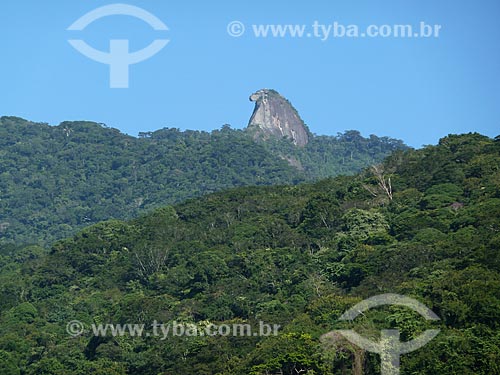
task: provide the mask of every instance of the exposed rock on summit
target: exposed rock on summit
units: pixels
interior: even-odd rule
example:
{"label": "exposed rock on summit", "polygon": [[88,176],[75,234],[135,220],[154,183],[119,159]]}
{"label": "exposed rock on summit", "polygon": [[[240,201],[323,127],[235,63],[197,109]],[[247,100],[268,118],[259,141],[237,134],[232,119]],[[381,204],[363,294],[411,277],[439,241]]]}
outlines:
{"label": "exposed rock on summit", "polygon": [[255,102],[255,108],[248,125],[248,130],[254,132],[255,139],[261,139],[265,140],[272,137],[279,138],[285,137],[291,139],[296,146],[305,146],[308,142],[309,138],[309,134],[305,125],[298,113],[288,100],[281,96],[278,92],[268,89],[263,89],[256,92],[250,96],[250,100]]}

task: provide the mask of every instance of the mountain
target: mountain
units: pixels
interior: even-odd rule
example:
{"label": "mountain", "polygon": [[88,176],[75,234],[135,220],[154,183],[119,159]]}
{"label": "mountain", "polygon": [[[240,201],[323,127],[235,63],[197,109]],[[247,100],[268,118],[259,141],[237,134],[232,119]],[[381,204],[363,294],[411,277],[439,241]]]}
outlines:
{"label": "mountain", "polygon": [[274,155],[286,161],[292,166],[303,172],[307,180],[314,180],[343,174],[348,175],[355,173],[370,165],[376,164],[382,160],[381,155],[388,155],[394,151],[407,148],[402,141],[386,137],[379,137],[372,135],[368,138],[364,138],[358,131],[352,130],[337,134],[337,136],[319,136],[311,133],[297,111],[288,100],[272,89],[261,89],[250,96],[250,100],[255,102],[255,108],[245,131]]}
{"label": "mountain", "polygon": [[[500,374],[500,138],[495,140],[476,134],[443,137],[437,146],[396,152],[382,164],[352,176],[342,176],[294,186],[244,187],[211,194],[166,207],[128,221],[110,220],[87,228],[71,238],[58,242],[48,250],[35,246],[0,245],[0,368],[3,374],[100,374],[104,375],[211,374],[380,374],[380,356],[366,353],[345,341],[324,342],[323,334],[338,329],[352,329],[375,341],[381,329],[399,329],[402,341],[412,340],[429,328],[441,331],[428,345],[401,357],[401,374],[466,374],[485,375]],[[396,293],[416,298],[435,312],[441,320],[433,323],[402,306],[372,309],[349,323],[338,321],[342,313],[363,299],[385,293]],[[248,324],[258,330],[262,323],[281,325],[276,336],[184,335],[155,336],[150,325],[155,321],[189,328],[191,333],[217,325]],[[148,334],[93,335],[91,324],[143,324]],[[86,330],[79,335],[79,322],[83,324]]]}
{"label": "mountain", "polygon": [[158,207],[232,187],[260,185],[294,184],[340,173],[351,174],[370,164],[379,162],[395,149],[405,147],[402,142],[385,138],[350,137],[349,132],[338,137],[316,137],[305,147],[297,147],[287,139],[270,139],[265,142],[255,141],[247,130],[232,129],[227,125],[211,132],[187,131],[166,128],[153,132],[141,132],[138,138],[126,135],[104,125],[91,122],[64,122],[57,126],[35,123],[15,117],[0,117],[0,242],[33,243],[47,244],[73,234],[85,226],[112,218],[129,219]]}
{"label": "mountain", "polygon": [[300,117],[296,109],[292,106],[290,102],[283,97],[275,90],[263,89],[256,92],[250,96],[250,100],[255,102],[255,108],[248,125],[247,130],[252,133],[256,139],[268,139],[272,137],[279,139],[284,138],[290,139],[294,145],[301,147],[305,146],[309,140],[309,132],[304,122]]}
{"label": "mountain", "polygon": [[26,242],[48,242],[73,234],[78,228],[110,218],[132,218],[140,213],[159,206],[235,186],[295,183],[303,181],[304,177],[284,161],[276,157],[240,131],[234,131],[227,128],[210,133],[191,131],[181,132],[176,129],[165,129],[135,138],[98,124],[89,122],[64,122],[57,126],[34,123],[20,119],[2,117],[0,121],[0,221],[4,228],[1,234],[4,239]]}

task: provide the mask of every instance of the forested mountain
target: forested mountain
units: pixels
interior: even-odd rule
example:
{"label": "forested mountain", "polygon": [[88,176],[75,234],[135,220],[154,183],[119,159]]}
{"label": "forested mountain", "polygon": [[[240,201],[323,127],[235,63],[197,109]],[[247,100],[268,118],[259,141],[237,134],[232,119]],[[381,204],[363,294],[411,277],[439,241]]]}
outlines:
{"label": "forested mountain", "polygon": [[[477,134],[444,137],[437,146],[396,152],[382,164],[353,176],[344,176],[296,186],[236,188],[169,206],[130,221],[109,220],[87,228],[71,238],[58,242],[48,250],[37,246],[21,247],[3,245],[0,260],[0,371],[3,375],[86,374],[110,375],[297,374],[380,374],[379,356],[365,353],[347,342],[338,340],[333,346],[319,339],[322,335],[335,329],[350,327],[367,337],[374,337],[384,328],[400,329],[402,341],[411,340],[430,327],[441,330],[438,336],[420,350],[402,356],[401,374],[500,374],[500,137],[494,140]],[[175,321],[195,327],[234,322],[255,325],[260,321],[282,325],[277,336],[264,337],[200,336],[167,337],[141,336],[94,337],[89,327],[93,323],[142,323],[149,327],[155,320],[166,324]],[[430,324],[409,309],[395,306],[368,311],[351,322],[338,322],[341,314],[363,299],[383,293],[397,293],[419,299],[442,319]],[[67,323],[74,319],[83,322],[87,329],[82,335],[67,335]],[[138,144],[153,145],[155,136]],[[180,132],[166,132],[184,138]]]}
{"label": "forested mountain", "polygon": [[1,117],[0,122],[0,242],[35,243],[47,243],[69,236],[87,225],[113,218],[130,219],[153,208],[182,201],[189,198],[237,186],[291,184],[339,174],[352,174],[369,165],[380,161],[394,150],[405,146],[400,141],[372,136],[368,140],[353,131],[334,137],[313,137],[310,145],[299,150],[287,139],[274,139],[269,142],[255,142],[250,134],[243,130],[233,130],[228,125],[212,132],[186,131],[171,129],[140,133],[139,138],[131,137],[104,125],[88,122],[63,122],[58,126],[36,123],[13,117]]}

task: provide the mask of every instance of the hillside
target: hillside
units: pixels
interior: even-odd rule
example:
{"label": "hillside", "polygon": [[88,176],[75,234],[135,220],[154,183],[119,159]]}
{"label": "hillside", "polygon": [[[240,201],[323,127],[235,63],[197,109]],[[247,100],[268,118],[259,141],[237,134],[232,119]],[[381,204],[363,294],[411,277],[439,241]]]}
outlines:
{"label": "hillside", "polygon": [[[2,374],[100,374],[104,375],[231,374],[380,374],[380,357],[363,352],[342,340],[332,348],[319,339],[325,333],[348,326],[370,337],[383,328],[399,329],[404,340],[410,340],[431,326],[442,332],[422,349],[402,356],[401,374],[500,374],[500,139],[492,139],[476,134],[444,137],[438,145],[395,153],[383,164],[352,176],[344,176],[296,186],[246,187],[224,191],[163,208],[130,221],[109,220],[87,228],[71,238],[58,242],[48,251],[36,246],[22,247],[3,245],[0,260],[0,368]],[[169,337],[165,340],[151,336],[94,337],[89,327],[93,323],[142,323],[149,327],[154,320],[164,323],[181,322],[192,327],[235,322],[257,325],[259,321],[282,325],[277,336],[264,337],[200,336]],[[339,323],[340,315],[362,299],[383,293],[398,293],[416,298],[434,311],[442,320],[431,324],[406,308],[395,307],[373,310],[351,322]],[[68,336],[65,325],[74,319],[83,322],[87,329],[82,335]]]}
{"label": "hillside", "polygon": [[[46,244],[71,235],[88,225],[112,218],[129,219],[152,209],[228,188],[242,186],[292,184],[338,174],[352,174],[369,165],[380,161],[395,149],[405,147],[400,141],[374,137],[350,139],[347,134],[337,137],[318,137],[310,147],[295,151],[293,145],[286,139],[269,140],[274,144],[254,141],[247,131],[231,129],[228,125],[212,132],[184,131],[169,129],[140,133],[139,138],[131,137],[104,125],[90,122],[64,122],[55,127],[12,117],[0,117],[0,242],[33,243]],[[317,148],[316,142],[320,142],[324,147]]]}

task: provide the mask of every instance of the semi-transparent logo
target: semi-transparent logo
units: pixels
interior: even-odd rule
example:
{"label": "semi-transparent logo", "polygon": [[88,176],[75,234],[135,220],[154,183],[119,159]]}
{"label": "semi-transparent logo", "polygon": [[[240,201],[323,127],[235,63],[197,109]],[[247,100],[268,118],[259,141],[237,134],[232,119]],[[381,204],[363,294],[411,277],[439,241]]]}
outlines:
{"label": "semi-transparent logo", "polygon": [[[400,331],[392,329],[384,329],[381,332],[380,340],[376,342],[360,335],[353,330],[339,330],[333,331],[322,336],[322,341],[326,341],[339,334],[355,345],[370,352],[379,354],[381,358],[381,375],[396,375],[400,373],[400,355],[412,352],[424,346],[437,336],[440,330],[435,329],[427,330],[418,337],[408,342],[400,342]],[[408,307],[418,313],[427,320],[431,320],[435,321],[440,320],[438,316],[426,306],[414,299],[404,296],[396,294],[383,294],[366,299],[357,304],[343,314],[339,320],[352,321],[367,310],[384,305],[396,305]]]}
{"label": "semi-transparent logo", "polygon": [[[93,48],[84,41],[80,39],[70,39],[68,41],[75,49],[88,58],[101,63],[109,65],[110,69],[110,88],[129,88],[129,66],[146,60],[152,57],[165,47],[169,43],[169,39],[156,39],[149,45],[141,50],[133,52],[129,52],[129,40],[123,39],[114,39],[110,40],[110,45],[109,52],[100,51]],[[168,27],[157,17],[143,9],[138,7],[125,4],[112,4],[95,9],[84,15],[72,24],[68,29],[71,31],[82,31],[89,25],[95,21],[104,17],[120,15],[131,16],[139,19],[150,25],[155,30],[164,31],[168,31]]]}

